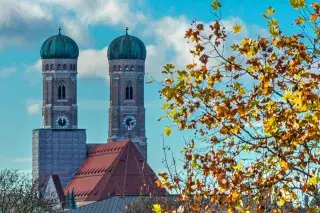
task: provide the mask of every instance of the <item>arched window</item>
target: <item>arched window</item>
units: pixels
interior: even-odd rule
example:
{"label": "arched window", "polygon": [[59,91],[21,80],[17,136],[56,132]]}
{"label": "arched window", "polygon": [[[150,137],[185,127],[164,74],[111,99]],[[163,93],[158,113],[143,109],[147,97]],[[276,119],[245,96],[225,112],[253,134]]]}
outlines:
{"label": "arched window", "polygon": [[116,65],[114,65],[113,70],[114,71],[116,71]]}
{"label": "arched window", "polygon": [[65,86],[63,83],[61,83],[58,89],[58,98],[59,100],[63,100],[66,99]]}
{"label": "arched window", "polygon": [[70,63],[70,70],[72,70],[72,65]]}
{"label": "arched window", "polygon": [[134,66],[132,64],[131,69],[131,71],[134,71]]}
{"label": "arched window", "polygon": [[46,68],[46,70],[49,70],[49,65],[47,63]]}
{"label": "arched window", "polygon": [[140,71],[140,66],[137,66],[137,71]]}
{"label": "arched window", "polygon": [[144,71],[144,66],[141,66],[141,71]]}
{"label": "arched window", "polygon": [[75,64],[74,66],[74,70],[76,70],[77,66]]}
{"label": "arched window", "polygon": [[61,64],[58,64],[58,70],[61,70]]}
{"label": "arched window", "polygon": [[67,69],[67,65],[65,63],[63,66],[63,70],[66,70]]}
{"label": "arched window", "polygon": [[125,71],[128,71],[129,69],[128,65],[125,66]]}
{"label": "arched window", "polygon": [[54,70],[54,65],[53,64],[49,65],[51,66],[50,69],[53,70]]}
{"label": "arched window", "polygon": [[119,64],[118,69],[120,72],[121,70],[121,66]]}
{"label": "arched window", "polygon": [[133,88],[131,84],[131,82],[130,80],[127,84],[126,89],[126,99],[131,100],[133,99]]}

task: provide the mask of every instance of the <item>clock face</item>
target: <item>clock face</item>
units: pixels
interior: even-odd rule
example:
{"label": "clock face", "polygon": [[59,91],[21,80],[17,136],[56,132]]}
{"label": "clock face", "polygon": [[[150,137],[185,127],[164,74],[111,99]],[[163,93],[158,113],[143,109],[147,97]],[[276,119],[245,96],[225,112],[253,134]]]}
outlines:
{"label": "clock face", "polygon": [[131,116],[126,116],[123,120],[123,124],[128,130],[132,130],[136,125],[136,121],[135,117]]}
{"label": "clock face", "polygon": [[57,116],[56,123],[57,128],[68,128],[69,124],[69,121],[67,117],[65,116],[59,116],[58,118]]}

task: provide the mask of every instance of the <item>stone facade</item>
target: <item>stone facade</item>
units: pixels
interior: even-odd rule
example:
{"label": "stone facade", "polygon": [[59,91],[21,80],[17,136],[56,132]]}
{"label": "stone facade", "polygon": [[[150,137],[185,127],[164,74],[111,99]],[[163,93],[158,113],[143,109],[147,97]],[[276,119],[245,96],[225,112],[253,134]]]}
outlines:
{"label": "stone facade", "polygon": [[[68,128],[77,128],[78,123],[77,118],[77,82],[76,78],[77,74],[77,59],[42,59],[43,79],[43,106],[42,110],[43,120],[43,128],[57,128],[56,121],[59,116],[64,116],[68,118],[69,122]],[[64,97],[59,97],[59,87],[64,86],[65,90]]]}
{"label": "stone facade", "polygon": [[33,130],[32,148],[33,156],[32,162],[33,176],[35,180],[40,178],[41,180],[51,174],[59,175],[63,188],[68,183],[86,158],[86,130],[82,129],[78,129],[77,109],[77,59],[42,59],[43,91],[42,122],[42,129],[37,129]]}
{"label": "stone facade", "polygon": [[71,179],[76,171],[79,169],[86,157],[86,130],[82,129],[37,129],[33,130],[32,147],[32,160],[33,158],[32,167],[34,181],[39,178],[42,180],[51,174],[58,175],[61,181],[62,186],[65,187]]}
{"label": "stone facade", "polygon": [[[147,141],[145,129],[145,118],[144,95],[144,88],[145,60],[123,59],[118,59],[114,60],[109,60],[110,92],[109,126],[108,137],[108,142],[126,140],[130,139],[137,147],[146,160],[147,158]],[[132,116],[135,120],[134,128],[130,129],[125,125],[125,119]],[[132,87],[132,97],[128,99],[127,88],[128,86]]]}

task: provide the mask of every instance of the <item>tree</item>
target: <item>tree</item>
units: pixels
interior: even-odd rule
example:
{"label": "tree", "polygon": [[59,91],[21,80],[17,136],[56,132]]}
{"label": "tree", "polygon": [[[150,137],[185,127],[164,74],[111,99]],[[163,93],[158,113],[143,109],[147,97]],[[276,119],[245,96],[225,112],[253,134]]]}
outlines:
{"label": "tree", "polygon": [[19,172],[18,170],[11,170],[5,169],[0,171],[0,213],[27,213],[50,212],[53,206],[56,205],[56,200],[50,199],[50,197],[40,197],[39,194],[40,189],[43,185],[40,181],[36,181],[32,182],[31,178],[28,176]]}
{"label": "tree", "polygon": [[[242,26],[236,23],[230,31],[225,25],[221,15],[222,3],[218,0],[213,0],[211,4],[215,20],[208,26],[194,21],[190,29],[186,31],[185,37],[193,43],[194,47],[190,52],[193,56],[195,62],[187,65],[184,70],[176,69],[173,64],[167,64],[163,72],[165,76],[160,93],[164,100],[163,109],[167,111],[166,117],[172,120],[180,130],[193,130],[197,135],[184,150],[185,162],[184,169],[186,173],[185,181],[166,173],[162,173],[162,185],[170,190],[181,189],[181,199],[185,204],[186,212],[198,212],[207,208],[209,204],[205,204],[204,199],[210,200],[210,205],[214,204],[229,212],[280,212],[284,205],[290,203],[297,209],[303,206],[303,198],[306,194],[319,203],[320,198],[317,190],[320,186],[319,164],[320,160],[320,70],[320,3],[315,2],[308,6],[304,0],[290,0],[291,6],[299,12],[294,22],[297,32],[292,35],[285,35],[282,31],[279,23],[275,17],[275,9],[270,6],[263,15],[267,23],[268,37],[245,38],[239,43],[234,43],[228,47],[231,37],[241,32]],[[200,141],[208,142],[205,151],[199,151]],[[165,135],[171,135],[172,129],[168,125],[164,130]],[[274,204],[271,209],[264,201],[269,200]],[[251,202],[243,202],[249,197],[256,205]],[[316,205],[313,210],[320,208]]]}
{"label": "tree", "polygon": [[175,213],[179,213],[179,208],[178,210],[179,205],[175,200],[175,196],[150,196],[146,197],[140,196],[142,197],[139,197],[133,202],[127,205],[125,210],[124,213],[151,213],[155,212],[157,213],[161,213],[161,206],[169,209],[170,207],[170,212]]}

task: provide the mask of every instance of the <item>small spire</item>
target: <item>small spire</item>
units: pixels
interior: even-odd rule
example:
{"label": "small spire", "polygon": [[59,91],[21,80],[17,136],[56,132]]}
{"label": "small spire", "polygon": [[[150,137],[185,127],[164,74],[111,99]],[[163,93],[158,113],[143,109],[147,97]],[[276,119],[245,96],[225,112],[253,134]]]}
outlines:
{"label": "small spire", "polygon": [[126,27],[125,29],[126,31],[126,35],[128,35],[128,29],[130,28]]}
{"label": "small spire", "polygon": [[59,27],[58,32],[59,30],[59,36],[61,33],[61,27]]}

